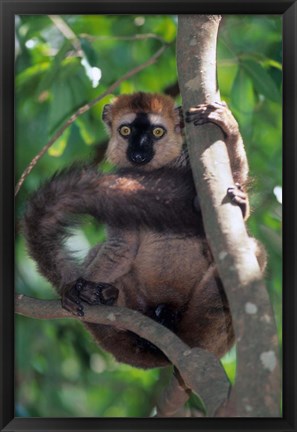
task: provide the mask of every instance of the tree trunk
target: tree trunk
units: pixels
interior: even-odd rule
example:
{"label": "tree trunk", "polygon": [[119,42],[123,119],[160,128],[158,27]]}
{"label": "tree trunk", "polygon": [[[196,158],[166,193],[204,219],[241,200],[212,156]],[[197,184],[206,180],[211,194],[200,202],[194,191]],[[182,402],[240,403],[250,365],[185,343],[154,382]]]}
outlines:
{"label": "tree trunk", "polygon": [[[280,378],[278,360],[278,344],[274,319],[268,293],[261,279],[261,274],[255,255],[248,247],[248,238],[240,208],[226,202],[226,189],[233,184],[233,180],[226,146],[220,129],[211,123],[197,128],[190,123],[186,128],[189,152],[194,177],[204,222],[206,234],[222,280],[230,304],[237,343],[237,370],[236,383],[226,406],[217,415],[224,416],[262,417],[279,416],[280,396]],[[220,17],[215,15],[183,15],[179,17],[177,44],[177,60],[179,79],[184,111],[200,103],[207,103],[220,100],[216,77],[216,41]]]}

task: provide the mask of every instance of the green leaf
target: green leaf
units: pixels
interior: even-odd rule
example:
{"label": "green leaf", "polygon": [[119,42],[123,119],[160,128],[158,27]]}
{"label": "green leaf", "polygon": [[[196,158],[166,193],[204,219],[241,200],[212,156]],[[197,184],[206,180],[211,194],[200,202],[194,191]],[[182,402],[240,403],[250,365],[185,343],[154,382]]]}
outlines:
{"label": "green leaf", "polygon": [[282,64],[279,62],[273,59],[267,58],[263,61],[263,65],[268,67],[272,67],[277,69],[281,71],[282,71]]}
{"label": "green leaf", "polygon": [[80,41],[81,47],[87,59],[89,64],[92,66],[97,66],[98,62],[97,54],[91,43],[85,38],[80,38]]}
{"label": "green leaf", "polygon": [[239,67],[236,77],[235,77],[231,91],[231,105],[235,108],[241,113],[249,114],[253,112],[255,105],[255,101],[256,103],[255,97],[253,83],[251,79],[247,74],[243,68]]}
{"label": "green leaf", "polygon": [[48,152],[50,156],[57,157],[61,156],[63,153],[67,145],[68,139],[70,135],[70,131],[71,129],[72,128],[68,127],[53,145],[49,148]]}
{"label": "green leaf", "polygon": [[236,375],[236,368],[237,362],[236,355],[236,351],[235,347],[231,347],[233,348],[227,353],[224,356],[221,360],[222,364],[229,379],[232,384],[234,384]]}
{"label": "green leaf", "polygon": [[84,104],[87,102],[87,89],[84,81],[84,77],[82,77],[82,69],[81,69],[75,74],[71,74],[68,79],[68,83],[70,90],[71,88],[72,100],[73,108],[75,109]]}
{"label": "green leaf", "polygon": [[166,42],[170,43],[174,41],[176,37],[176,34],[177,28],[173,18],[168,16],[169,17],[163,17],[163,18],[158,25],[154,28],[154,32],[161,35]]}
{"label": "green leaf", "polygon": [[69,41],[66,41],[62,46],[54,58],[50,67],[44,77],[39,84],[38,88],[38,92],[40,92],[40,93],[45,90],[48,90],[54,81],[61,67],[61,64],[64,58],[70,47],[70,45]]}
{"label": "green leaf", "polygon": [[223,98],[223,99],[230,96],[231,91],[233,83],[238,72],[238,65],[236,64],[232,64],[232,63],[225,65],[226,64],[221,65],[219,61],[218,64],[218,80],[220,92]]}
{"label": "green leaf", "polygon": [[34,80],[36,86],[36,82],[39,76],[43,74],[50,69],[50,63],[48,62],[43,62],[34,65],[25,69],[16,76],[16,88],[17,90],[22,89],[22,86],[25,86],[29,81]]}
{"label": "green leaf", "polygon": [[53,82],[52,89],[52,98],[50,106],[49,119],[48,125],[50,133],[51,133],[58,128],[71,112],[73,107],[71,88],[59,77]]}
{"label": "green leaf", "polygon": [[96,136],[96,135],[90,124],[90,122],[87,122],[86,119],[84,119],[80,117],[79,116],[76,120],[76,125],[78,126],[80,133],[81,136],[85,144],[90,145],[95,142]]}
{"label": "green leaf", "polygon": [[251,59],[247,59],[245,60],[241,60],[240,63],[242,67],[250,77],[253,81],[254,86],[258,93],[262,94],[264,96],[268,99],[279,103],[281,99],[281,94],[275,83],[267,71],[262,65],[262,64]]}

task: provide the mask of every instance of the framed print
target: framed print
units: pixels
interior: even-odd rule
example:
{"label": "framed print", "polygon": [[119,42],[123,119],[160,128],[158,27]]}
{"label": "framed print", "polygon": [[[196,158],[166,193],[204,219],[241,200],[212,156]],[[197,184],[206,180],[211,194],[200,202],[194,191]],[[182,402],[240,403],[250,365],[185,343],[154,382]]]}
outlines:
{"label": "framed print", "polygon": [[296,430],[296,268],[296,148],[296,39],[297,7],[295,1],[140,2],[18,1],[0,0],[1,15],[1,233],[1,375],[0,414],[2,431],[65,430],[161,431],[204,430]]}

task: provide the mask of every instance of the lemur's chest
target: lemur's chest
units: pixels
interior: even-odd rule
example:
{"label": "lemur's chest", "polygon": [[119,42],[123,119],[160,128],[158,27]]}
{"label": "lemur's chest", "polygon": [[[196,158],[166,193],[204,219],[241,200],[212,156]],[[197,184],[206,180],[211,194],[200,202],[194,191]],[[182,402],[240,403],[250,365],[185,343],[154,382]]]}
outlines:
{"label": "lemur's chest", "polygon": [[143,290],[150,292],[150,298],[153,298],[155,292],[159,302],[161,291],[164,298],[165,303],[167,298],[175,297],[175,294],[182,298],[187,298],[194,285],[202,278],[209,265],[210,258],[207,246],[205,240],[197,237],[190,237],[182,235],[170,234],[159,234],[150,232],[141,235],[139,247],[133,267],[138,281]]}

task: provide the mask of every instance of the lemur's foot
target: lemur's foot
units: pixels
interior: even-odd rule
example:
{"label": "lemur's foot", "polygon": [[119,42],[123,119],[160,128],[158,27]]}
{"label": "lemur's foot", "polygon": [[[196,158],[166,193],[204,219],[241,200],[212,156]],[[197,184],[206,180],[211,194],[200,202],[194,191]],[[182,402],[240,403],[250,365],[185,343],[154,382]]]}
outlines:
{"label": "lemur's foot", "polygon": [[235,184],[227,189],[227,194],[230,198],[232,203],[239,206],[242,212],[244,218],[246,217],[248,204],[247,195],[242,189],[241,185],[238,183]]}
{"label": "lemur's foot", "polygon": [[222,131],[226,137],[234,136],[239,134],[238,124],[230,110],[228,108],[226,103],[222,101],[223,102],[215,102],[208,104],[201,104],[191,108],[186,112],[185,119],[186,122],[191,123],[191,122],[195,125],[202,125],[206,123],[213,123],[220,127]]}
{"label": "lemur's foot", "polygon": [[84,316],[82,300],[83,301],[91,305],[97,305],[101,304],[108,305],[113,305],[116,300],[118,296],[118,289],[112,285],[105,283],[98,283],[79,278],[74,284],[70,284],[65,287],[62,297],[62,306],[67,310],[78,316]]}

